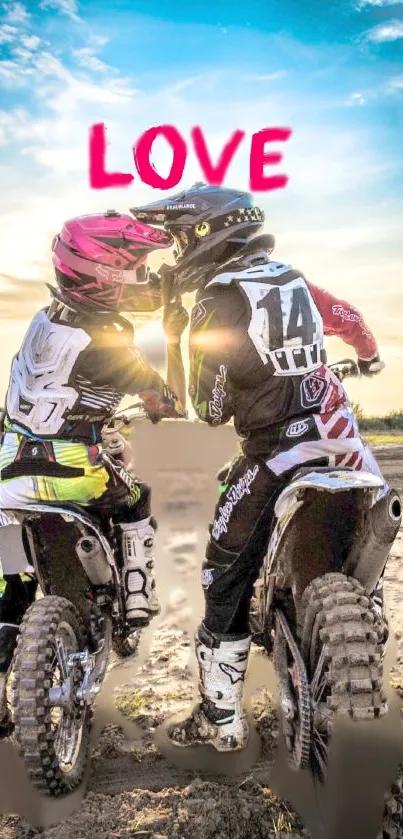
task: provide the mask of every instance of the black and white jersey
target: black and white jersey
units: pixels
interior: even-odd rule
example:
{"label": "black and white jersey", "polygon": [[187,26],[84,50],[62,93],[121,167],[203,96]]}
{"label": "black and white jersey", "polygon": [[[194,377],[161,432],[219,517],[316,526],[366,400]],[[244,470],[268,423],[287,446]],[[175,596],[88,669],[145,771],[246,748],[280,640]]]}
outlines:
{"label": "black and white jersey", "polygon": [[312,415],[320,415],[325,423],[334,409],[348,404],[347,396],[341,384],[325,363],[324,335],[337,335],[355,348],[360,358],[373,358],[377,351],[376,342],[359,312],[347,303],[308,283],[301,272],[272,260],[258,257],[253,264],[236,259],[215,275],[197,295],[192,313],[190,333],[190,376],[189,393],[198,417],[212,425],[224,424],[233,418],[237,433],[253,442],[255,452],[260,446],[259,437],[265,451],[270,439],[274,447],[279,444],[283,427],[294,419],[293,432],[301,434],[305,427],[318,424],[305,421]]}
{"label": "black and white jersey", "polygon": [[82,317],[65,322],[57,306],[54,314],[49,308],[39,311],[31,322],[20,350],[13,359],[6,401],[6,415],[8,422],[35,437],[69,439],[89,443],[98,442],[104,422],[110,417],[125,394],[150,393],[156,402],[163,397],[165,385],[159,374],[150,367],[117,323],[99,324],[95,321]]}

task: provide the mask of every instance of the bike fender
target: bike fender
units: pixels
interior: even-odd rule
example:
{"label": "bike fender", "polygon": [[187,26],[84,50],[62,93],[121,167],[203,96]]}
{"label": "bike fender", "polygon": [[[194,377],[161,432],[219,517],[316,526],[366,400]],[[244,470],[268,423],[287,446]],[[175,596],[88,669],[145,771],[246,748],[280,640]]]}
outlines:
{"label": "bike fender", "polygon": [[34,569],[27,561],[22,535],[23,531],[22,525],[9,519],[9,523],[5,524],[0,527],[0,563],[3,575],[12,575],[24,573],[34,573]]}
{"label": "bike fender", "polygon": [[286,514],[294,499],[301,490],[312,489],[333,493],[361,489],[364,491],[368,491],[372,490],[377,496],[384,489],[384,481],[379,477],[368,472],[360,471],[344,471],[341,469],[330,472],[322,473],[314,471],[305,476],[290,483],[283,491],[277,500],[275,507],[275,514],[277,518],[281,518]]}

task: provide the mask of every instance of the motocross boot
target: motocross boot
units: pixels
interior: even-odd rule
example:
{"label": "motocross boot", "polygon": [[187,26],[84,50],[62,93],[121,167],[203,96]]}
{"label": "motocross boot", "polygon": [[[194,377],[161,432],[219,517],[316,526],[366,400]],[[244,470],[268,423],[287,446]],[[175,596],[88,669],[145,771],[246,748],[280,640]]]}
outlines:
{"label": "motocross boot", "polygon": [[218,751],[223,752],[239,750],[247,745],[249,737],[249,726],[242,703],[243,688],[252,636],[214,635],[201,623],[195,639],[200,678],[199,689],[202,699],[201,703],[195,706],[189,717],[179,723],[175,723],[168,729],[168,736],[174,745],[185,747],[198,744],[211,745]]}
{"label": "motocross boot", "polygon": [[122,545],[124,586],[126,609],[126,619],[132,626],[146,626],[161,610],[155,588],[154,565],[154,529],[151,523],[152,519],[148,518],[138,522],[120,524],[122,535]]}

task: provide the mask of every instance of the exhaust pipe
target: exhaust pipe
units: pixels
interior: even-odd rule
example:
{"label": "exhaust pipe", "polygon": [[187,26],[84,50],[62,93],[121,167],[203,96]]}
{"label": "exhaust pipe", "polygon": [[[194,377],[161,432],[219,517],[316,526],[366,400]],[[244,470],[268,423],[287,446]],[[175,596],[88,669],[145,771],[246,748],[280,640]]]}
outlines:
{"label": "exhaust pipe", "polygon": [[363,586],[368,594],[372,594],[383,572],[391,549],[402,522],[402,510],[401,499],[396,490],[390,489],[388,493],[375,504],[367,514],[364,521],[363,532],[358,535],[345,564],[345,573],[357,579]]}
{"label": "exhaust pipe", "polygon": [[98,540],[92,537],[86,536],[79,539],[76,545],[76,553],[91,583],[96,586],[105,585],[111,581],[112,577],[112,569],[107,560],[106,554]]}

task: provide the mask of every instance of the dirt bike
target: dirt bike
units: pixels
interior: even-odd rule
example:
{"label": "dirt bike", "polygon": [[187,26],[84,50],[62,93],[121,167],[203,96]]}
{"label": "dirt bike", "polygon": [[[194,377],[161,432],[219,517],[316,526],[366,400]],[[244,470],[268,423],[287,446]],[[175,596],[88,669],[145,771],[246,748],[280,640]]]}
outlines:
{"label": "dirt bike", "polygon": [[[383,645],[385,625],[372,596],[382,575],[388,555],[402,520],[400,497],[394,489],[388,490],[379,476],[346,468],[298,468],[278,498],[269,546],[251,603],[250,625],[253,641],[272,655],[278,685],[282,726],[291,766],[298,770],[308,769],[321,781],[325,780],[329,744],[336,717],[343,713],[355,720],[367,720],[384,715],[388,711],[383,688]],[[330,366],[340,380],[360,375],[356,363],[348,359]],[[227,464],[216,476],[222,481],[228,470]]]}
{"label": "dirt bike", "polygon": [[[9,696],[13,735],[33,784],[44,795],[58,796],[71,792],[81,783],[88,761],[92,707],[101,688],[112,649],[120,656],[130,655],[137,647],[141,629],[133,629],[126,623],[122,576],[122,558],[120,544],[109,517],[90,517],[83,507],[74,504],[37,502],[5,512],[7,518],[0,529],[0,554],[7,565],[7,573],[23,572],[35,574],[43,595],[28,608],[21,624],[15,653],[2,690]],[[121,429],[147,413],[137,404],[132,407],[132,416],[117,414],[103,430],[103,459],[127,482],[127,474],[122,467],[128,451]]]}

